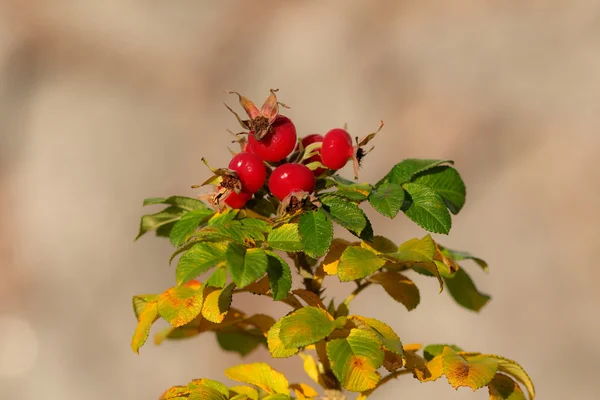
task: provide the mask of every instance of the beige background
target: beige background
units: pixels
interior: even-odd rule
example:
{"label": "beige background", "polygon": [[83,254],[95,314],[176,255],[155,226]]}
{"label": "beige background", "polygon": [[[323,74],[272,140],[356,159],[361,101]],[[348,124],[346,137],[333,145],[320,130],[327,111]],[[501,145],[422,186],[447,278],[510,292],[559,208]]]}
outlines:
{"label": "beige background", "polygon": [[[454,342],[468,349],[501,354],[520,361],[534,379],[541,400],[595,399],[600,363],[597,260],[600,128],[600,3],[591,0],[457,1],[221,1],[177,0],[84,1],[0,0],[0,399],[152,399],[168,386],[204,376],[222,380],[222,368],[242,361],[235,355],[221,353],[211,335],[185,342],[143,348],[139,357],[128,346],[135,323],[129,303],[132,294],[159,291],[173,284],[173,268],[168,266],[169,243],[148,237],[133,245],[144,196],[195,195],[188,187],[203,180],[207,172],[199,160],[206,155],[215,166],[227,164],[228,129],[238,127],[221,102],[236,102],[222,91],[236,89],[259,101],[275,86],[301,134],[323,132],[346,122],[356,136],[373,130],[381,118],[387,123],[364,167],[361,178],[375,181],[400,158],[453,158],[468,186],[467,207],[454,221],[451,237],[436,237],[447,245],[470,250],[491,262],[490,275],[466,265],[481,289],[494,297],[479,316],[457,307],[445,293],[438,296],[434,282],[421,279],[422,304],[411,314],[378,291],[370,288],[352,311],[384,319],[399,332],[404,342]],[[424,385],[405,377],[377,393],[373,398],[484,399],[487,393],[451,389],[444,380]],[[371,214],[376,231],[400,241],[424,234],[402,215],[392,222]],[[304,376],[296,359],[273,362],[294,380]],[[261,298],[235,304],[250,311],[266,308]],[[248,360],[268,360],[265,350],[252,355]],[[330,292],[344,295],[348,288],[336,285]]]}

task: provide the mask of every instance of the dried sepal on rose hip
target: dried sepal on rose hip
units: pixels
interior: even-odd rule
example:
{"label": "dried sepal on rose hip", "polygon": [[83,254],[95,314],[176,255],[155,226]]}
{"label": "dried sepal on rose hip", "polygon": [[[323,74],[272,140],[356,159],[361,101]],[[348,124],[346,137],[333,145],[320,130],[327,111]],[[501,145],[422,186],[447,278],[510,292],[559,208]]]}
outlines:
{"label": "dried sepal on rose hip", "polygon": [[307,192],[303,191],[294,191],[289,194],[281,201],[277,211],[277,216],[283,216],[287,214],[293,214],[301,210],[315,210],[319,208],[321,204],[318,198],[312,193]]}
{"label": "dried sepal on rose hip", "polygon": [[206,198],[208,202],[216,208],[220,208],[223,202],[233,208],[243,208],[246,203],[252,196],[256,192],[262,188],[266,180],[267,171],[263,161],[257,156],[251,153],[243,152],[235,155],[230,162],[228,168],[214,168],[210,167],[204,158],[202,160],[214,174],[199,186],[210,185],[218,185],[216,192],[201,196],[202,198]]}
{"label": "dried sepal on rose hip", "polygon": [[358,171],[362,160],[366,154],[372,150],[365,151],[363,147],[369,143],[383,127],[384,124],[382,120],[378,129],[374,132],[367,135],[360,140],[356,137],[356,145],[353,146],[351,136],[345,129],[337,128],[331,130],[324,136],[320,154],[323,165],[332,170],[337,170],[343,168],[351,158],[353,161],[354,167],[355,179],[358,179]]}
{"label": "dried sepal on rose hip", "polygon": [[247,121],[243,119],[226,104],[225,105],[236,117],[242,128],[253,132],[257,140],[261,140],[269,131],[271,126],[279,114],[279,106],[288,107],[284,104],[277,101],[276,93],[279,89],[270,89],[271,93],[260,109],[251,101],[239,93],[234,91],[229,91],[228,94],[236,94],[239,98],[239,103],[246,112],[249,118]]}

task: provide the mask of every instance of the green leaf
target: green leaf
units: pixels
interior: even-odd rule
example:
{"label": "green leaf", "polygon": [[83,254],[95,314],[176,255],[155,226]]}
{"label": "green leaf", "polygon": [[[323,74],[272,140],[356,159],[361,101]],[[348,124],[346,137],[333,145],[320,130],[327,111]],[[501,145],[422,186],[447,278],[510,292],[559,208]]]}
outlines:
{"label": "green leaf", "polygon": [[185,242],[198,227],[202,221],[212,215],[214,211],[207,209],[198,209],[186,213],[174,224],[170,232],[170,237],[171,243],[175,246],[179,246]]}
{"label": "green leaf", "polygon": [[404,202],[405,196],[405,191],[400,184],[386,183],[378,187],[369,195],[369,201],[373,208],[386,217],[393,218],[398,214]]}
{"label": "green leaf", "polygon": [[199,275],[220,263],[225,261],[225,256],[226,244],[222,243],[205,242],[201,242],[196,244],[181,257],[176,268],[176,280],[178,285],[182,285],[197,277]]}
{"label": "green leaf", "polygon": [[480,266],[484,271],[488,272],[489,268],[487,262],[482,259],[472,255],[471,253],[464,251],[453,250],[438,244],[441,252],[448,257],[449,257],[455,261],[472,260]]}
{"label": "green leaf", "polygon": [[198,209],[209,209],[206,204],[201,201],[197,199],[187,197],[179,196],[172,196],[168,198],[149,198],[144,200],[143,205],[144,206],[154,205],[159,204],[164,204],[178,207],[188,211],[192,211]]}
{"label": "green leaf", "polygon": [[469,275],[461,268],[456,272],[452,278],[444,278],[445,283],[451,295],[457,303],[467,309],[478,312],[491,298],[488,294],[483,294],[478,291]]}
{"label": "green leaf", "polygon": [[283,258],[271,251],[267,251],[268,259],[267,273],[269,278],[270,286],[274,301],[275,300],[282,300],[287,298],[292,285],[292,278],[290,268]]}
{"label": "green leaf", "polygon": [[322,209],[305,213],[299,218],[299,229],[302,246],[306,254],[313,258],[319,258],[328,252],[333,236],[333,226],[331,221]]}
{"label": "green leaf", "polygon": [[376,186],[380,186],[384,183],[388,183],[403,184],[408,182],[417,174],[428,170],[439,165],[448,163],[453,164],[453,161],[449,160],[438,160],[416,159],[407,159],[395,165],[389,173],[383,179],[378,182]]}
{"label": "green leaf", "polygon": [[206,285],[209,286],[215,287],[222,288],[226,285],[227,278],[227,274],[226,269],[222,266],[220,266],[216,268],[206,282]]}
{"label": "green leaf", "polygon": [[192,281],[184,286],[179,286],[171,288],[160,295],[158,302],[158,311],[159,315],[173,326],[178,327],[187,324],[200,314],[202,310],[203,298],[203,292],[204,286],[195,281]]}
{"label": "green leaf", "polygon": [[515,382],[509,377],[505,375],[501,374],[496,374],[492,381],[488,385],[489,390],[490,400],[527,400],[523,392],[516,382]]}
{"label": "green leaf", "polygon": [[443,371],[451,386],[456,389],[464,386],[469,387],[474,391],[488,385],[495,375],[498,369],[498,364],[494,359],[481,355],[470,357],[466,359],[449,347],[445,347],[442,352],[443,366]]}
{"label": "green leaf", "polygon": [[454,168],[447,166],[437,166],[419,174],[413,178],[413,182],[427,186],[436,191],[444,200],[447,206],[453,214],[457,214],[461,210],[465,203],[466,195],[466,188],[464,183],[458,172]]}
{"label": "green leaf", "polygon": [[409,207],[403,210],[405,214],[418,225],[424,229],[435,233],[448,234],[451,228],[451,216],[442,198],[432,189],[424,185],[416,183],[408,183],[403,186],[409,195]]}
{"label": "green leaf", "polygon": [[325,310],[315,307],[308,306],[295,311],[281,320],[280,332],[279,336],[284,346],[288,348],[292,348],[301,347],[313,344],[326,337],[335,329],[335,325]]}
{"label": "green leaf", "polygon": [[336,196],[344,197],[350,200],[357,201],[362,201],[367,199],[373,188],[370,184],[366,183],[355,183],[351,181],[344,180],[340,180],[340,178],[336,178],[336,185],[338,190],[334,192]]}
{"label": "green leaf", "polygon": [[335,221],[356,235],[360,235],[367,225],[366,217],[364,213],[356,204],[337,196],[329,195],[324,195],[320,199],[326,210],[332,218]]}
{"label": "green leaf", "polygon": [[141,219],[139,233],[135,239],[137,240],[146,233],[150,231],[155,230],[165,225],[173,223],[181,218],[181,217],[186,211],[183,209],[175,206],[171,206],[157,213],[148,215],[144,215]]}
{"label": "green leaf", "polygon": [[399,247],[396,253],[391,254],[395,260],[408,262],[411,261],[433,261],[435,254],[435,243],[430,235],[428,234],[420,239],[414,238],[402,243]]}
{"label": "green leaf", "polygon": [[370,281],[380,284],[391,298],[402,304],[410,311],[418,305],[420,301],[420,294],[418,288],[415,283],[405,276],[397,272],[387,271],[383,271],[371,276]]}
{"label": "green leaf", "polygon": [[426,361],[429,361],[435,357],[442,354],[445,347],[449,347],[456,351],[457,352],[462,352],[463,350],[457,346],[456,345],[442,344],[432,344],[434,345],[429,345],[424,348],[424,357]]}
{"label": "green leaf", "polygon": [[384,265],[386,261],[375,254],[371,251],[360,247],[349,246],[343,252],[338,265],[337,271],[340,281],[345,282],[363,278],[372,274],[378,270]]}
{"label": "green leaf", "polygon": [[252,364],[248,364],[240,365],[226,369],[224,374],[230,379],[254,385],[269,393],[289,394],[289,384],[284,375],[280,372],[275,370],[266,363],[254,363]]}
{"label": "green leaf", "polygon": [[303,249],[298,228],[298,224],[294,223],[287,223],[271,231],[268,236],[268,243],[272,248],[288,252],[297,252]]}
{"label": "green leaf", "polygon": [[217,390],[206,386],[202,386],[190,392],[189,397],[186,398],[189,400],[227,400],[227,396],[224,395]]}
{"label": "green leaf", "polygon": [[239,214],[239,210],[230,209],[226,209],[220,212],[216,212],[208,221],[208,225],[213,226],[218,226],[226,224],[234,220],[234,218]]}
{"label": "green leaf", "polygon": [[279,320],[270,328],[267,335],[267,339],[269,351],[274,358],[285,358],[290,357],[295,354],[299,351],[298,347],[288,347],[284,345],[281,339],[280,334],[281,324],[282,320]]}
{"label": "green leaf", "polygon": [[402,344],[399,337],[391,327],[384,323],[376,319],[359,316],[352,316],[351,318],[359,320],[368,326],[375,331],[383,345],[383,348],[396,354],[403,356],[404,353]]}
{"label": "green leaf", "polygon": [[376,369],[382,366],[384,359],[384,353],[381,347],[382,345],[375,333],[366,330],[356,329],[352,329],[349,336],[343,339],[335,339],[328,342],[326,346],[327,353],[333,372],[345,389],[355,392],[361,392],[373,389],[380,380],[380,376]]}
{"label": "green leaf", "polygon": [[254,328],[247,330],[236,327],[229,327],[216,332],[216,338],[221,348],[226,351],[235,352],[239,354],[243,357],[247,355],[257,348],[261,344],[266,344],[266,340],[259,329]]}
{"label": "green leaf", "polygon": [[229,274],[237,287],[242,288],[257,280],[267,272],[268,262],[267,256],[264,250],[257,248],[252,248],[248,249],[245,247],[235,243],[230,243],[226,252],[227,266]]}

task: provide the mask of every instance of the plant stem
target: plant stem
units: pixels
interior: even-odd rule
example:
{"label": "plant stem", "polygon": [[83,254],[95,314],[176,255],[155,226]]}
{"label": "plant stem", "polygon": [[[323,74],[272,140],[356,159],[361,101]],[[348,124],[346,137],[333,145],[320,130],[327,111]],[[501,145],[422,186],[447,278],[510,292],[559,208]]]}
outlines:
{"label": "plant stem", "polygon": [[399,370],[391,373],[382,378],[378,383],[377,386],[369,391],[363,393],[364,397],[362,398],[366,398],[369,396],[377,389],[386,383],[402,375],[404,375],[412,372],[412,371],[404,369],[405,370]]}
{"label": "plant stem", "polygon": [[359,284],[358,285],[356,289],[344,300],[344,303],[347,307],[351,301],[361,292],[366,288],[371,285],[371,282],[366,281],[366,282]]}

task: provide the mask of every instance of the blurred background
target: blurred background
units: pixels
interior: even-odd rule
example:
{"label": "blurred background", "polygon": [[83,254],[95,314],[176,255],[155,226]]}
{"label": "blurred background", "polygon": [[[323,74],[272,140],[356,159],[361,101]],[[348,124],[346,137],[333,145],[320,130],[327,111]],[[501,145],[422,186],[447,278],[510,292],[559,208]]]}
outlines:
{"label": "blurred background", "polygon": [[[168,241],[147,236],[134,245],[143,198],[176,194],[196,196],[190,185],[202,182],[208,172],[199,159],[206,155],[212,165],[226,166],[231,138],[226,130],[240,128],[221,102],[237,106],[236,98],[223,93],[234,89],[261,103],[274,87],[301,135],[324,132],[347,122],[351,133],[360,136],[374,130],[382,118],[386,124],[364,166],[361,179],[375,181],[403,158],[453,158],[468,187],[467,206],[455,219],[450,237],[436,236],[444,245],[476,253],[491,263],[489,276],[474,265],[464,264],[480,288],[494,298],[478,315],[457,307],[446,293],[438,295],[435,281],[420,278],[422,302],[411,314],[376,288],[366,290],[352,311],[382,319],[396,329],[405,343],[455,343],[466,349],[500,354],[519,361],[534,379],[540,399],[596,399],[600,364],[597,267],[600,127],[600,3],[590,0],[347,1],[133,1],[0,0],[0,399],[154,399],[166,388],[201,376],[224,380],[222,369],[243,361],[235,354],[222,354],[213,335],[156,347],[150,341],[137,357],[128,347],[136,322],[129,302],[133,294],[159,292],[174,284],[174,269],[166,263],[171,252]],[[427,385],[406,377],[381,388],[372,398],[485,399],[488,392],[454,391],[444,379]],[[399,242],[425,234],[401,214],[392,222],[370,212],[375,230]],[[279,317],[286,310],[252,297],[233,305],[248,311],[273,309]],[[272,362],[294,380],[304,379],[299,361],[291,359]],[[349,289],[330,280],[332,293],[345,295]],[[246,360],[269,360],[267,352],[261,349]]]}

